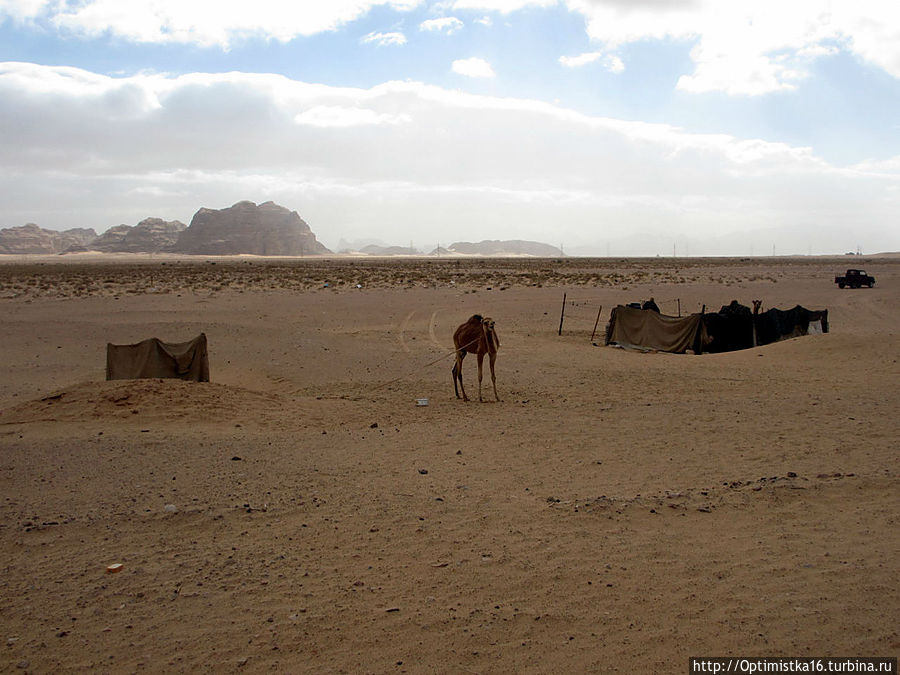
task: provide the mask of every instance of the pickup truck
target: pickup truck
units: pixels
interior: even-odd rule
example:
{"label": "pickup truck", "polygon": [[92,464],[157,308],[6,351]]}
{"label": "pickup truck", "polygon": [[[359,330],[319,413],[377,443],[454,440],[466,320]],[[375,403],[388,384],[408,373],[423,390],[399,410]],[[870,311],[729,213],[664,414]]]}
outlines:
{"label": "pickup truck", "polygon": [[865,271],[857,269],[848,269],[844,276],[836,276],[834,282],[842,289],[848,286],[851,288],[858,288],[865,286],[872,288],[875,282],[875,277],[867,275]]}

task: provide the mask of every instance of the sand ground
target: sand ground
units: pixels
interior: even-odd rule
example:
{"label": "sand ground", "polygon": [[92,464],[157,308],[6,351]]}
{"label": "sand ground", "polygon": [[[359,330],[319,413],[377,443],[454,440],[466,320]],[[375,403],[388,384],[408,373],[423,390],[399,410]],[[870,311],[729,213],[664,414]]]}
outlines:
{"label": "sand ground", "polygon": [[[879,279],[875,289],[838,290],[831,278],[848,266],[846,259],[386,261],[67,257],[0,262],[0,608],[1,672],[686,673],[689,655],[896,656],[900,650],[900,497],[897,468],[900,355],[900,259],[853,260]],[[639,354],[590,343],[601,305],[600,333],[613,305],[652,296],[667,314],[760,299],[765,307],[829,309],[831,333],[720,355]],[[189,339],[203,330],[209,336],[211,383],[195,384],[169,380],[104,382],[105,343]],[[450,379],[453,328],[475,312],[494,317],[502,344],[497,364],[498,404],[486,379],[486,403],[456,401]],[[463,369],[469,394],[476,394],[474,358]],[[557,335],[563,292],[567,298],[563,335]]]}

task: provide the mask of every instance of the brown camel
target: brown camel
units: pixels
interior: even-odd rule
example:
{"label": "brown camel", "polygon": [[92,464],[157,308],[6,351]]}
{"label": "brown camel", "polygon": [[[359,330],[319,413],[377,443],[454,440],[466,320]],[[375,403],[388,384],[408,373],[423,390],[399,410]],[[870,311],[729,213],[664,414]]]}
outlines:
{"label": "brown camel", "polygon": [[461,391],[464,402],[469,400],[465,392],[462,375],[462,362],[467,353],[476,354],[478,367],[478,383],[479,401],[482,401],[481,389],[483,374],[483,363],[484,355],[488,354],[492,382],[496,401],[500,400],[497,393],[495,371],[494,367],[500,342],[495,327],[494,319],[475,314],[458,327],[453,336],[456,353],[456,361],[452,371],[454,387],[458,399]]}

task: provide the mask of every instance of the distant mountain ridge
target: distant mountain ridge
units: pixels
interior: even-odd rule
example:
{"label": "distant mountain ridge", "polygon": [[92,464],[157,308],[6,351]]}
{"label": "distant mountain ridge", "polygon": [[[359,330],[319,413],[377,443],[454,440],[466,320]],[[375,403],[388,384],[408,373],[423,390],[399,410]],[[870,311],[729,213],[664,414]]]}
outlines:
{"label": "distant mountain ridge", "polygon": [[158,218],[146,218],[135,226],[121,225],[111,227],[100,236],[92,229],[78,228],[61,232],[44,229],[33,223],[18,227],[0,229],[0,254],[54,254],[85,251],[139,253],[156,253],[163,252],[210,255],[237,255],[242,254],[296,256],[330,254],[330,250],[320,243],[307,224],[298,214],[270,201],[259,205],[249,201],[241,201],[228,208],[219,210],[202,207],[196,212],[189,226],[177,220],[168,221]]}
{"label": "distant mountain ridge", "polygon": [[62,232],[44,229],[33,223],[28,223],[22,226],[0,229],[0,254],[54,254],[61,253],[72,247],[84,246],[97,238],[97,234],[92,228],[74,228]]}
{"label": "distant mountain ridge", "polygon": [[[251,201],[240,201],[225,209],[199,208],[187,227],[179,220],[167,221],[160,218],[146,218],[135,226],[121,225],[109,228],[99,237],[93,229],[79,228],[59,232],[44,229],[33,223],[0,230],[0,254],[50,254],[91,251],[115,253],[174,253],[208,255],[228,255],[291,256],[326,255],[332,252],[319,242],[307,223],[297,213],[270,201],[258,205]],[[491,256],[563,257],[564,253],[559,248],[540,242],[520,240],[484,240],[480,242],[456,242],[445,248],[438,247],[426,255],[432,256]],[[412,256],[425,254],[413,247],[391,246],[372,243],[350,252],[374,256]]]}
{"label": "distant mountain ridge", "polygon": [[371,244],[359,249],[359,253],[376,256],[392,256],[403,255],[407,256],[422,255],[421,251],[411,247],[393,246],[382,246]]}
{"label": "distant mountain ridge", "polygon": [[90,249],[103,252],[127,252],[136,253],[147,252],[152,253],[172,250],[180,235],[187,227],[180,221],[165,221],[159,218],[147,218],[133,227],[126,225],[120,225],[109,229],[90,243]]}
{"label": "distant mountain ridge", "polygon": [[356,248],[341,240],[342,245],[341,252],[374,256],[416,256],[426,255],[430,257],[449,256],[476,256],[491,257],[516,256],[539,257],[563,257],[564,253],[559,248],[539,242],[520,240],[486,240],[479,242],[457,242],[446,247],[439,246],[426,254],[414,247],[392,246],[380,244],[369,244]]}
{"label": "distant mountain ridge", "polygon": [[[456,242],[447,247],[446,251],[452,254],[483,256],[520,256],[543,257],[560,257],[564,255],[561,249],[544,243],[519,240],[485,240],[477,243],[467,242]],[[436,249],[434,254],[445,254]]]}

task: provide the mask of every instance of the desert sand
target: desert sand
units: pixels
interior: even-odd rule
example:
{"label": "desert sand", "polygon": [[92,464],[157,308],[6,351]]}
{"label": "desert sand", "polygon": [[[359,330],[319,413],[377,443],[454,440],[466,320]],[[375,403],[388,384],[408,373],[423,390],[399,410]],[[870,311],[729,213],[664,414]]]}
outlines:
{"label": "desert sand", "polygon": [[[402,260],[211,258],[88,255],[0,260],[0,608],[1,672],[575,673],[687,673],[689,656],[896,656],[900,650],[900,494],[897,471],[900,352],[900,258]],[[614,304],[651,298],[669,315],[760,299],[766,307],[829,309],[831,332],[721,355],[642,354],[603,346],[602,329]],[[168,380],[104,381],[106,343],[130,344],[152,336],[176,343],[202,333],[209,338],[211,383]],[[501,341],[494,403],[488,375],[479,404],[473,356],[463,366],[469,404],[455,399],[451,379],[452,331],[474,312],[494,317]],[[878,280],[874,289],[838,290],[832,277],[849,266],[862,266]],[[568,299],[562,335],[558,335],[563,293]]]}

